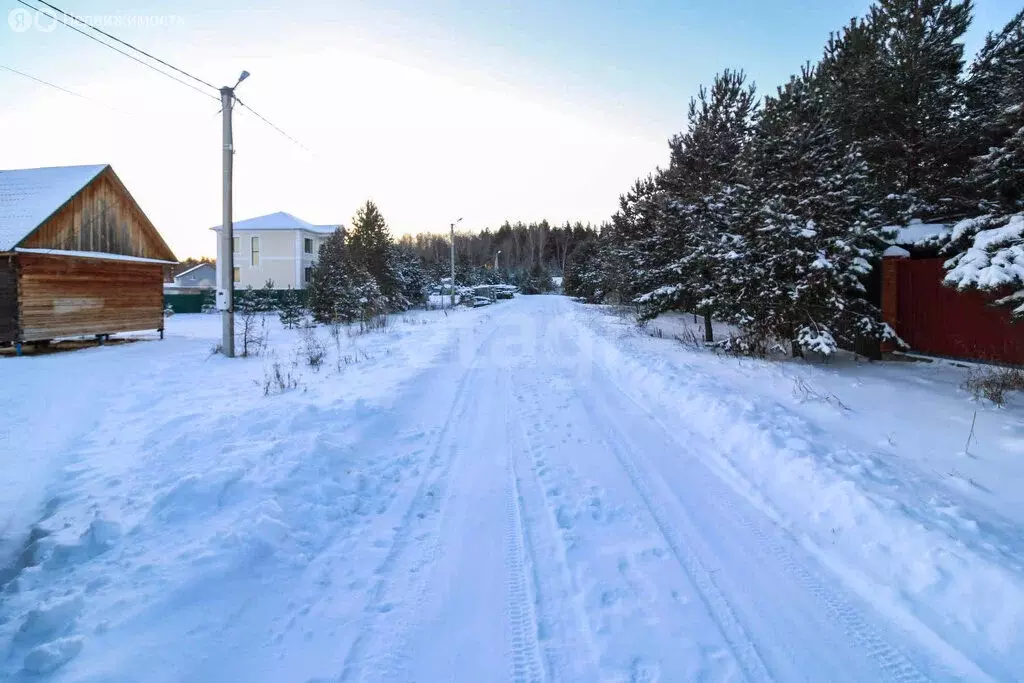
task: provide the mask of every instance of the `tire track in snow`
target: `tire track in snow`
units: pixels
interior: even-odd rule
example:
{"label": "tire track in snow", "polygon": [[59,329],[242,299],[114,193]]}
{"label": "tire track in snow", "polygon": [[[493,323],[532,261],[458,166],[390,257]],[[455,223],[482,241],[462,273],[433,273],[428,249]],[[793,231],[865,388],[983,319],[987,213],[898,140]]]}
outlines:
{"label": "tire track in snow", "polygon": [[[618,397],[632,405],[663,435],[666,444],[676,444],[687,462],[687,467],[678,467],[681,480],[688,482],[687,490],[699,492],[701,505],[716,512],[715,517],[747,531],[757,543],[743,548],[759,566],[779,566],[781,576],[790,580],[805,594],[813,598],[821,612],[827,614],[849,640],[856,644],[856,650],[871,660],[883,679],[907,683],[925,683],[929,680],[902,651],[885,640],[864,618],[861,612],[849,599],[795,558],[779,540],[735,506],[723,502],[735,497],[735,493],[694,455],[694,443],[704,442],[697,434],[687,434],[693,440],[686,444],[671,432],[654,414],[616,386],[608,377],[602,376],[600,382]],[[645,498],[652,495],[652,481],[674,504],[670,503],[676,518],[684,529],[692,549],[701,548],[702,555],[714,557],[688,511],[695,501],[688,501],[666,482],[662,475],[645,462],[644,456],[634,457],[629,453],[643,453],[644,449],[635,447],[621,423],[623,411],[606,404],[598,416],[591,396],[583,399],[584,407],[599,419],[614,427],[607,431],[608,442]],[[742,624],[710,574],[698,586],[703,594],[703,584],[711,587],[711,601],[717,602],[716,593],[729,611],[724,616],[742,629]],[[664,504],[655,499],[651,503],[661,509]],[[700,561],[694,556],[693,561],[700,566]],[[639,467],[638,462],[644,462],[645,468]]]}
{"label": "tire track in snow", "polygon": [[[654,494],[647,479],[630,454],[629,447],[621,442],[616,422],[605,416],[598,416],[588,396],[583,391],[579,395],[583,407],[596,424],[610,424],[615,425],[615,434],[609,429],[594,437],[603,442],[619,461],[676,559],[695,587],[719,628],[735,659],[743,671],[746,678],[751,681],[769,681],[773,679],[757,647],[725,596],[714,582],[711,572],[707,569],[692,549],[691,541],[697,533],[689,519],[681,514],[670,515],[663,505]],[[681,525],[686,527],[685,532],[679,530]]]}
{"label": "tire track in snow", "polygon": [[[929,679],[918,671],[902,652],[882,639],[877,632],[868,625],[855,607],[842,595],[829,588],[802,563],[798,562],[788,550],[773,536],[767,533],[762,525],[754,522],[746,515],[741,514],[734,506],[721,503],[724,496],[716,495],[723,489],[708,479],[712,477],[699,476],[708,493],[707,502],[724,519],[728,519],[749,532],[759,543],[749,551],[763,557],[766,551],[803,589],[820,603],[824,611],[861,650],[878,663],[881,670],[892,677],[887,679],[904,683],[926,683]],[[676,496],[684,506],[685,502],[681,497]]]}
{"label": "tire track in snow", "polygon": [[522,512],[522,501],[515,467],[511,455],[507,460],[508,482],[506,497],[505,559],[508,586],[507,613],[511,635],[510,672],[512,681],[516,683],[535,683],[546,679],[541,659],[537,634],[538,624],[534,609],[536,587],[530,585],[527,575],[527,565],[533,566],[533,558],[529,556],[525,546]]}
{"label": "tire track in snow", "polygon": [[[509,405],[519,401],[514,397],[512,375],[508,372],[505,396],[506,442],[510,450],[508,464],[514,505],[511,511],[516,524],[517,543],[525,545],[525,557],[531,568],[533,604],[530,608],[533,620],[530,648],[539,653],[543,651],[543,665],[547,680],[556,681],[574,680],[595,681],[601,678],[589,619],[582,605],[582,598],[572,579],[563,539],[557,530],[557,523],[543,486],[535,472],[540,466],[537,453],[523,423],[521,411],[516,407],[514,417],[509,415]],[[529,474],[520,477],[516,463],[519,453],[513,445],[516,441],[513,424],[530,459]],[[527,497],[539,517],[528,525],[522,517]],[[540,680],[513,675],[514,681]],[[526,563],[519,561],[519,566],[525,580]],[[514,641],[525,639],[513,632]],[[543,630],[544,644],[539,639]],[[539,529],[543,537],[536,536]]]}
{"label": "tire track in snow", "polygon": [[[685,472],[692,488],[702,492],[701,503],[716,511],[718,517],[746,530],[758,543],[746,549],[767,561],[773,561],[809,595],[813,596],[822,611],[830,616],[848,638],[857,644],[858,649],[874,661],[887,679],[901,683],[925,683],[932,679],[921,672],[903,652],[883,639],[879,633],[866,622],[861,611],[842,593],[829,586],[822,576],[808,568],[806,563],[798,561],[780,541],[778,535],[767,532],[764,523],[759,523],[734,505],[723,502],[736,496],[729,486],[701,461],[695,453],[695,444],[702,444],[710,449],[704,438],[692,431],[687,432],[686,441],[682,440],[651,411],[617,387],[605,376],[605,386],[610,386],[624,400],[636,407],[664,436],[667,443],[677,445],[680,454],[688,461]],[[693,504],[666,485],[674,498],[683,509]],[[988,679],[986,674],[969,664],[972,678]],[[608,413],[614,417],[619,412],[609,409]]]}
{"label": "tire track in snow", "polygon": [[[459,382],[454,399],[437,437],[437,441],[425,472],[393,538],[390,550],[373,574],[378,577],[365,606],[362,625],[346,656],[339,679],[343,682],[361,680],[365,677],[364,667],[390,610],[385,602],[390,580],[399,561],[409,544],[417,517],[425,515],[424,510],[438,505],[442,513],[449,494],[449,481],[461,451],[449,442],[453,425],[457,424],[468,410],[470,403],[468,399],[469,389],[474,371],[470,369],[464,372]],[[392,661],[399,654],[386,646],[383,656]],[[437,549],[426,549],[423,560],[428,560]],[[436,545],[437,527],[430,534]],[[440,514],[435,527],[440,526]],[[447,445],[447,453],[442,455]]]}

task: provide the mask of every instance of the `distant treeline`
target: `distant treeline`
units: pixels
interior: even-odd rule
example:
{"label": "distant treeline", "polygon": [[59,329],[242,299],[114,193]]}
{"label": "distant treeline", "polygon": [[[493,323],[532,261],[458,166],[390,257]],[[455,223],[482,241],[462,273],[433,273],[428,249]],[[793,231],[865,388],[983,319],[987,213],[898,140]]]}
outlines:
{"label": "distant treeline", "polygon": [[[504,222],[495,232],[488,228],[476,233],[457,232],[455,236],[456,266],[457,283],[469,285],[495,281],[519,284],[532,272],[555,276],[562,276],[569,255],[579,244],[597,236],[598,230],[589,224],[578,222],[554,227],[545,220],[528,224]],[[437,281],[448,276],[450,265],[450,238],[449,234],[420,233],[401,237],[397,243],[411,250],[420,258],[430,280]]]}

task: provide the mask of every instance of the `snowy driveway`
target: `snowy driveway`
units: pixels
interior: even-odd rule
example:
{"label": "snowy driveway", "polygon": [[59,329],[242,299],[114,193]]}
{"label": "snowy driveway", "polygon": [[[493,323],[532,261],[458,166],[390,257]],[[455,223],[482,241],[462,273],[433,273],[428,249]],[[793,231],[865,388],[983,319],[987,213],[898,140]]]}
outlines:
{"label": "snowy driveway", "polygon": [[[460,314],[359,343],[366,362],[305,378],[306,389],[262,397],[238,368],[258,368],[259,361],[208,361],[205,342],[173,337],[146,361],[149,380],[169,391],[120,398],[91,418],[87,440],[63,459],[64,477],[49,483],[37,561],[5,589],[0,606],[0,644],[7,649],[0,674],[13,680],[37,670],[67,681],[669,681],[866,681],[1009,680],[1022,671],[1014,639],[993,645],[980,634],[953,640],[917,612],[867,588],[855,562],[813,540],[815,520],[781,519],[714,466],[718,447],[695,423],[621,388],[631,380],[609,340],[588,327],[577,303],[542,295]],[[168,389],[174,371],[207,387],[186,401]],[[134,363],[150,351],[135,347],[98,350],[94,357]],[[227,390],[235,400],[224,415],[196,403],[222,401]]]}

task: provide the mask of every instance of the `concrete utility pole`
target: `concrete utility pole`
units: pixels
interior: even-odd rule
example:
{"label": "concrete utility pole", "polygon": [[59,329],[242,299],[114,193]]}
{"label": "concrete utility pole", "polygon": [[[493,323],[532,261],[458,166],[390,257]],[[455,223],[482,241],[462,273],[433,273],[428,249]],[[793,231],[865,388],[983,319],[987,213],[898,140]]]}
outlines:
{"label": "concrete utility pole", "polygon": [[450,294],[451,292],[450,305],[453,310],[456,304],[455,281],[455,234],[454,229],[457,224],[462,221],[461,217],[452,223],[451,224],[451,273]]}
{"label": "concrete utility pole", "polygon": [[218,264],[220,279],[216,300],[217,307],[222,313],[222,353],[229,358],[234,358],[234,319],[233,300],[234,278],[232,197],[233,189],[233,150],[232,113],[235,88],[250,75],[247,71],[243,71],[235,85],[231,87],[224,87],[220,89],[222,107],[223,135],[222,163],[223,169],[223,192],[221,245]]}

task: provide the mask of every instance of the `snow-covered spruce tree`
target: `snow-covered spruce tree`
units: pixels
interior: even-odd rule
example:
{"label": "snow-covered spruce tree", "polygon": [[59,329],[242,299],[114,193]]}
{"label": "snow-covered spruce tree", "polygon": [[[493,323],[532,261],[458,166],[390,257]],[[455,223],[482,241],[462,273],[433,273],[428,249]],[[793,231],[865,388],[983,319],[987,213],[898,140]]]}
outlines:
{"label": "snow-covered spruce tree", "polygon": [[278,310],[280,320],[283,326],[289,329],[293,329],[299,326],[305,317],[306,311],[301,301],[300,296],[298,291],[289,287],[282,295]]}
{"label": "snow-covered spruce tree", "polygon": [[670,142],[670,165],[658,177],[652,208],[657,211],[656,228],[651,237],[644,241],[643,250],[648,257],[657,256],[652,268],[640,267],[641,277],[649,289],[637,299],[643,317],[653,317],[663,311],[684,307],[705,316],[705,338],[711,340],[711,317],[729,317],[734,304],[730,290],[741,228],[746,181],[744,169],[738,162],[752,134],[752,117],[757,106],[754,85],[747,85],[744,72],[726,70],[715,78],[710,90],[703,87],[689,105],[687,133],[675,136]]}
{"label": "snow-covered spruce tree", "polygon": [[960,290],[975,289],[1001,294],[995,303],[1011,307],[1014,319],[1024,319],[1024,10],[999,33],[989,36],[984,47],[972,67],[968,84],[972,115],[988,150],[974,159],[967,185],[975,191],[981,215],[960,221],[954,227],[945,252],[952,256],[946,263],[945,283]]}
{"label": "snow-covered spruce tree", "polygon": [[963,94],[960,78],[963,67],[962,37],[970,22],[970,0],[876,0],[864,22],[854,22],[829,42],[819,71],[830,85],[844,142],[858,142],[874,178],[885,194],[883,207],[890,221],[906,222],[915,217],[933,219],[963,213],[956,180],[970,152],[958,112]]}
{"label": "snow-covered spruce tree", "polygon": [[829,356],[841,345],[851,347],[857,338],[881,339],[892,333],[880,320],[879,311],[866,298],[861,278],[871,270],[869,261],[882,244],[877,213],[870,208],[871,191],[867,167],[856,144],[844,144],[831,117],[826,91],[809,67],[766,100],[755,135],[744,157],[751,180],[748,206],[752,209],[734,264],[729,291],[735,304],[733,321],[744,327],[753,349],[763,350],[767,341],[788,342],[795,354],[810,350]]}
{"label": "snow-covered spruce tree", "polygon": [[386,309],[380,290],[375,280],[363,266],[353,261],[347,247],[346,233],[339,228],[321,245],[309,292],[309,305],[311,313],[317,322],[330,323],[341,322],[345,323],[368,319]]}
{"label": "snow-covered spruce tree", "polygon": [[311,280],[308,290],[308,304],[314,320],[324,323],[335,322],[334,315],[335,303],[341,292],[347,285],[345,277],[345,264],[348,259],[345,231],[339,228],[326,239],[320,246],[317,260],[313,267]]}
{"label": "snow-covered spruce tree", "polygon": [[350,259],[365,269],[374,279],[391,310],[402,310],[408,306],[401,295],[396,267],[394,245],[385,220],[375,203],[368,200],[357,212],[352,221],[352,227],[347,236],[347,243]]}
{"label": "snow-covered spruce tree", "polygon": [[401,299],[406,303],[406,307],[413,306],[421,306],[425,304],[427,295],[428,279],[420,259],[412,249],[401,245],[395,245],[391,253],[392,265],[398,284],[398,293]]}
{"label": "snow-covered spruce tree", "polygon": [[540,294],[552,291],[554,288],[550,273],[546,265],[539,261],[535,261],[523,278],[520,285],[521,290],[523,294]]}
{"label": "snow-covered spruce tree", "polygon": [[278,300],[276,294],[275,284],[272,279],[268,279],[262,288],[252,292],[253,304],[258,312],[263,313],[270,313],[276,311],[278,307]]}
{"label": "snow-covered spruce tree", "polygon": [[[347,291],[337,306],[338,316],[341,321],[346,322],[358,320],[365,326],[381,316],[386,316],[389,309],[389,299],[383,295],[376,281],[365,269],[352,263],[350,274],[351,289]],[[386,318],[381,321],[386,323]]]}
{"label": "snow-covered spruce tree", "polygon": [[566,257],[563,284],[563,291],[568,296],[581,298],[588,302],[596,302],[596,293],[600,286],[599,241],[595,237],[578,243]]}

